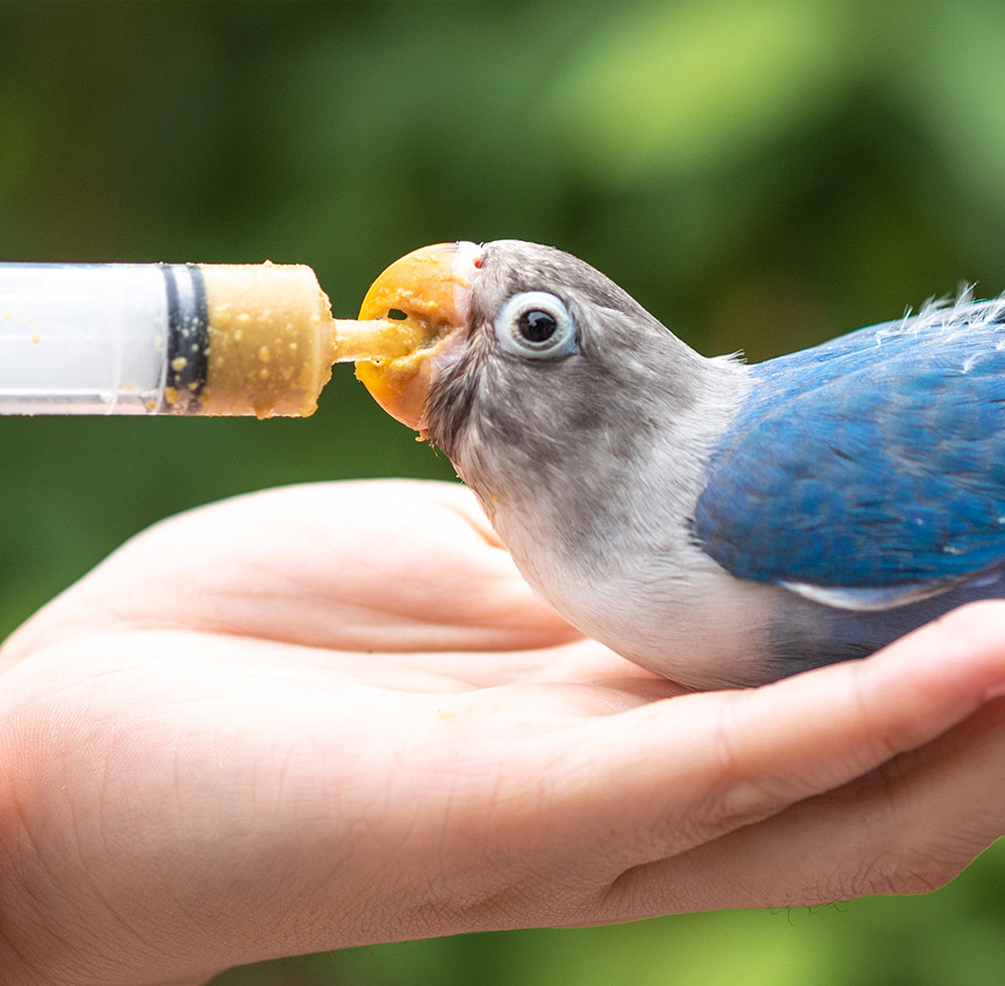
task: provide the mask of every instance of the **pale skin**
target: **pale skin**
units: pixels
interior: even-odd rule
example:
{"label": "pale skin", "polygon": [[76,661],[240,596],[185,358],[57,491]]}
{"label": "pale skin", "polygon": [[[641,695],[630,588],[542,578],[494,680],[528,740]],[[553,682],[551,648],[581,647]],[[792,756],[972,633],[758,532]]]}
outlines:
{"label": "pale skin", "polygon": [[440,483],[374,482],[293,487],[244,497],[175,517],[136,538],[29,621],[0,650],[0,964],[11,986],[199,984],[226,967],[273,956],[486,929],[602,923],[712,908],[817,904],[866,894],[927,891],[949,880],[1005,828],[1005,604],[983,603],[958,611],[865,661],[835,666],[754,690],[688,694],[576,634],[526,588],[465,489]]}

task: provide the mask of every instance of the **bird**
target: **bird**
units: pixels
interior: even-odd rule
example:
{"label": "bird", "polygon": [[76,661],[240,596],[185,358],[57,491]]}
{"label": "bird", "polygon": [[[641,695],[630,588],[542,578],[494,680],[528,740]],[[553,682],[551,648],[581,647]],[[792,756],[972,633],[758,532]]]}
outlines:
{"label": "bird", "polygon": [[390,265],[367,292],[359,318],[391,318],[421,329],[421,342],[402,358],[358,362],[355,372],[380,405],[444,453],[478,501],[527,582],[568,622],[631,661],[693,690],[755,686],[831,663],[867,657],[912,630],[971,600],[1005,597],[1005,299],[976,301],[970,292],[795,353],[748,365],[738,354],[707,358],[683,342],[618,285],[584,261],[554,247],[509,239],[478,244],[465,241],[423,247]]}

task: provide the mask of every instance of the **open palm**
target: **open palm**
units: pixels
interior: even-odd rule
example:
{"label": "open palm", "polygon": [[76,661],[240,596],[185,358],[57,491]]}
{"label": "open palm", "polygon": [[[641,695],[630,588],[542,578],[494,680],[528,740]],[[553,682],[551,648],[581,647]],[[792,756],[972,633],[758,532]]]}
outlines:
{"label": "open palm", "polygon": [[294,487],[246,496],[175,517],[132,540],[13,635],[0,652],[0,960],[12,983],[197,983],[229,965],[295,952],[493,928],[611,922],[688,909],[823,902],[872,892],[926,890],[952,877],[1005,828],[1005,718],[995,697],[1005,688],[1005,604],[982,604],[955,613],[863,662],[823,669],[756,690],[692,694],[636,667],[570,628],[527,589],[465,489],[451,484],[379,481]]}

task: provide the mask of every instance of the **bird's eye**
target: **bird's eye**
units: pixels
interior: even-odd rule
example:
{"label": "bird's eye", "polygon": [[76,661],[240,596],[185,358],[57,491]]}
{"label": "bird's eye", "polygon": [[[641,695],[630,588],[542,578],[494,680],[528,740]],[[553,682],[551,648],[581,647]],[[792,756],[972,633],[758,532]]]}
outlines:
{"label": "bird's eye", "polygon": [[515,355],[533,358],[553,358],[570,355],[576,351],[576,329],[572,317],[563,301],[555,295],[545,292],[526,292],[510,297],[495,320],[496,335],[503,349]]}
{"label": "bird's eye", "polygon": [[523,339],[532,344],[537,344],[545,342],[551,338],[557,330],[558,324],[556,319],[550,312],[536,309],[522,312],[517,323],[518,330]]}

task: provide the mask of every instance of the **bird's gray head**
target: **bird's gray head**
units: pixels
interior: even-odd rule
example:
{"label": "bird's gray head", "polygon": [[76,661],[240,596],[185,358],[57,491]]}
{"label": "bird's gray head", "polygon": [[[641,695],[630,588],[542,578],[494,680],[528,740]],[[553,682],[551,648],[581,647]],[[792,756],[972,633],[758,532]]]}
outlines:
{"label": "bird's gray head", "polygon": [[595,510],[606,511],[612,484],[624,483],[657,441],[666,442],[668,423],[689,419],[688,411],[707,397],[707,361],[683,344],[620,287],[585,262],[554,248],[515,240],[500,240],[481,245],[462,243],[425,248],[391,266],[371,290],[384,310],[366,310],[366,317],[382,317],[395,308],[411,319],[440,322],[431,344],[400,361],[360,367],[360,376],[378,399],[393,415],[423,432],[447,454],[462,476],[489,505],[516,496],[561,497],[571,484],[576,496],[590,496]]}

